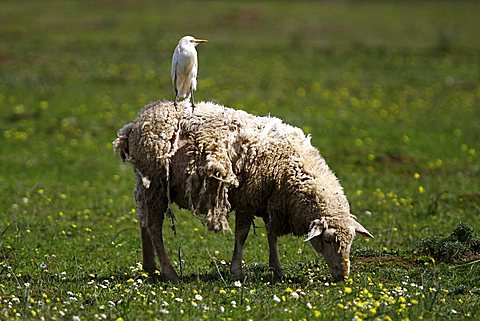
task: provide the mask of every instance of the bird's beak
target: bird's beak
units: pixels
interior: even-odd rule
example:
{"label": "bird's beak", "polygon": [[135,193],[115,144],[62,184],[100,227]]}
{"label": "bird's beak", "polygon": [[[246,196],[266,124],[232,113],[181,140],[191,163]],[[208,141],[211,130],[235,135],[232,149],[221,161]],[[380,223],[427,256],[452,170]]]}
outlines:
{"label": "bird's beak", "polygon": [[193,39],[195,40],[191,40],[191,42],[196,43],[207,43],[208,41],[209,40],[199,39]]}

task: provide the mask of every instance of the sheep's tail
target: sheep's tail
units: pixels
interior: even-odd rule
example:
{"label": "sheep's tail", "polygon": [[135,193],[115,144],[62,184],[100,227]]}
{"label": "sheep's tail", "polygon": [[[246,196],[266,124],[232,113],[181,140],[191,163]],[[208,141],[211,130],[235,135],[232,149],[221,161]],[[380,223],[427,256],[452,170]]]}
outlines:
{"label": "sheep's tail", "polygon": [[125,125],[117,132],[117,138],[112,142],[114,154],[116,155],[119,153],[123,161],[127,161],[130,159],[128,141],[128,137],[132,130],[133,124],[134,123],[130,123]]}

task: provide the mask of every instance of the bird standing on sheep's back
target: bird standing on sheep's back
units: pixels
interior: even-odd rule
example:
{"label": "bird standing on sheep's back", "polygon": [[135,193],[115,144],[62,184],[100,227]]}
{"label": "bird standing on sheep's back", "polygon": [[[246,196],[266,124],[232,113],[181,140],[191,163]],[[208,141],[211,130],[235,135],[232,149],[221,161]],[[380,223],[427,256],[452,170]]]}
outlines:
{"label": "bird standing on sheep's back", "polygon": [[196,89],[197,83],[198,59],[195,47],[200,43],[204,43],[208,42],[207,40],[197,39],[191,36],[186,36],[181,38],[173,53],[171,74],[172,82],[175,92],[175,98],[174,105],[177,106],[178,99],[191,99],[192,111],[195,107],[193,93]]}

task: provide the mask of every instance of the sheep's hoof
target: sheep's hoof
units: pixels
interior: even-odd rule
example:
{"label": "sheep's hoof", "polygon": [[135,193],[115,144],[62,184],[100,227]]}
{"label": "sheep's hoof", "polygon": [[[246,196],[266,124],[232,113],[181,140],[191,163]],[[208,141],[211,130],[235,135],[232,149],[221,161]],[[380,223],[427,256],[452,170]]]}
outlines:
{"label": "sheep's hoof", "polygon": [[178,275],[173,276],[169,275],[163,275],[163,281],[165,282],[169,282],[176,283],[180,281],[180,277],[179,279]]}
{"label": "sheep's hoof", "polygon": [[286,279],[286,276],[283,270],[284,269],[276,269],[272,268],[274,280],[282,281]]}
{"label": "sheep's hoof", "polygon": [[180,279],[175,271],[171,271],[167,272],[165,271],[162,273],[162,277],[163,281],[167,282],[171,282],[175,283],[180,281]]}
{"label": "sheep's hoof", "polygon": [[144,271],[148,273],[149,274],[155,274],[157,270],[155,263],[148,263],[144,262],[142,265]]}
{"label": "sheep's hoof", "polygon": [[243,269],[238,269],[234,270],[231,270],[231,272],[236,280],[241,281],[243,282],[246,278],[246,277],[245,273]]}

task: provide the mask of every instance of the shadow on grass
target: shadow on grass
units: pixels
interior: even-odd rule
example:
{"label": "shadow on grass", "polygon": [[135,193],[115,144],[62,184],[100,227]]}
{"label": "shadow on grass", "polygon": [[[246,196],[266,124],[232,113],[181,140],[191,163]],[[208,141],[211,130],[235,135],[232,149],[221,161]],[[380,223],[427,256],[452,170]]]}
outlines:
{"label": "shadow on grass", "polygon": [[[265,264],[255,263],[257,264],[245,265],[245,271],[246,279],[241,283],[268,283],[272,284],[279,283],[303,283],[308,281],[308,279],[302,275],[295,275],[288,273],[285,278],[280,278],[276,277],[272,268]],[[202,273],[193,273],[181,276],[180,278],[181,282],[190,283],[199,281],[208,282],[213,281],[226,283],[226,285],[230,285],[237,281],[230,271],[228,265],[224,265],[220,267],[215,267],[210,271]]]}

